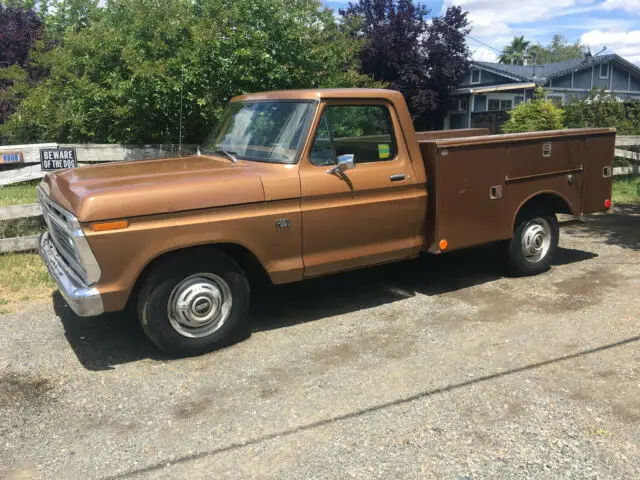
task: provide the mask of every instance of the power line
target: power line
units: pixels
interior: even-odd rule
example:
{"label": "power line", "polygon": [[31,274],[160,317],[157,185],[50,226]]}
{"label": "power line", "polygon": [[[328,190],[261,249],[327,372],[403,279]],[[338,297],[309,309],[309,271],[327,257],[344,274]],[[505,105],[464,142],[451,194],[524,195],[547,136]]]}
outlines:
{"label": "power line", "polygon": [[[501,54],[502,50],[494,47],[478,39],[470,34],[466,34],[465,36],[490,49],[496,52]],[[434,21],[439,20],[441,24],[454,31],[458,33],[462,33],[460,31],[442,20],[442,18],[438,17],[427,17]]]}

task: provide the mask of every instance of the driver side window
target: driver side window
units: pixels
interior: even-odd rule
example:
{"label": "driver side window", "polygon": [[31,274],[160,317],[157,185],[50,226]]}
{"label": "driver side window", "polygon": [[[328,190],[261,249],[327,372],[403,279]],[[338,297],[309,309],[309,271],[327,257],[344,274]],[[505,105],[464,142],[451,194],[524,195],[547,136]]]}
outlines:
{"label": "driver side window", "polygon": [[311,149],[310,159],[312,164],[320,166],[332,165],[336,163],[336,157],[346,154],[353,154],[355,164],[394,160],[397,150],[389,109],[383,105],[333,105],[326,108],[317,131],[314,143]]}

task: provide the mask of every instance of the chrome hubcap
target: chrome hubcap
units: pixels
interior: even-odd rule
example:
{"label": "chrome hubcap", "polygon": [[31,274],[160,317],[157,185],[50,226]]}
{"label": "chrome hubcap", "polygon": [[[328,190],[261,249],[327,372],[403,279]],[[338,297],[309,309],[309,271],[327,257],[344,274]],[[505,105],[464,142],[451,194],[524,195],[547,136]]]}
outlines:
{"label": "chrome hubcap", "polygon": [[537,218],[527,223],[523,231],[522,238],[522,245],[521,250],[524,257],[529,263],[535,263],[545,258],[550,248],[551,242],[551,229],[549,223],[544,218]]}
{"label": "chrome hubcap", "polygon": [[168,313],[170,324],[181,335],[191,338],[200,338],[210,335],[222,327],[230,315],[232,304],[232,297],[230,288],[226,281],[217,275],[208,273],[200,273],[188,277],[175,286],[169,298],[168,307]]}

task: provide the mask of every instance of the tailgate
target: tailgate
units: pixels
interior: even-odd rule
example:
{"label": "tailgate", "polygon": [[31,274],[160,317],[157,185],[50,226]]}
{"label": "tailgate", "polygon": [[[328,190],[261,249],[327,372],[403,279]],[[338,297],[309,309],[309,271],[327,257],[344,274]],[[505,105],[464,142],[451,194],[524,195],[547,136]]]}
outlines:
{"label": "tailgate", "polygon": [[583,165],[583,182],[581,211],[585,214],[606,210],[605,202],[611,199],[612,187],[612,179],[614,152],[615,146],[615,131],[598,135],[591,135],[586,137],[585,154]]}

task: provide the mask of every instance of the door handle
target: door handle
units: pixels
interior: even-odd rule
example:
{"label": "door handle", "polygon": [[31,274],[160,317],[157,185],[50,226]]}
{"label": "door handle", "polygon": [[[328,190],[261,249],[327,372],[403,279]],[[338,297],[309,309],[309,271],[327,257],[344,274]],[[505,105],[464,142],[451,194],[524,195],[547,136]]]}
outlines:
{"label": "door handle", "polygon": [[403,181],[406,179],[406,175],[404,174],[394,174],[390,176],[390,180],[393,182],[399,181]]}

